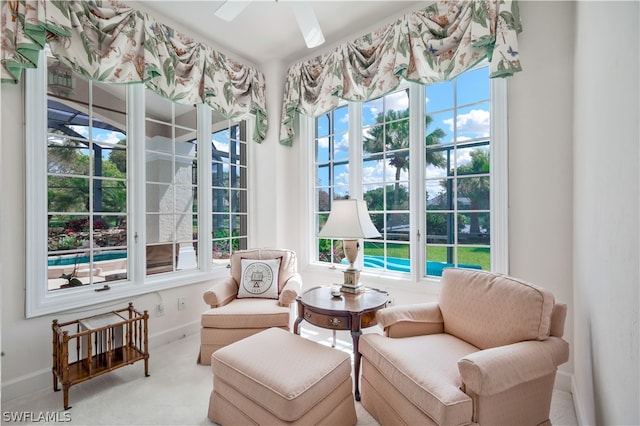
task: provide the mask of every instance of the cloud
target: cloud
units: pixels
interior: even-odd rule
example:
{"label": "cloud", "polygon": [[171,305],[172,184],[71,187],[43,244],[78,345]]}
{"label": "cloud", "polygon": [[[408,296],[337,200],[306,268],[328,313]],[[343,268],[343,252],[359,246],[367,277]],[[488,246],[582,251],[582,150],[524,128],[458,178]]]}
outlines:
{"label": "cloud", "polygon": [[103,142],[114,145],[118,143],[120,140],[124,139],[124,135],[119,132],[112,131],[110,132],[96,132],[94,139],[99,142]]}
{"label": "cloud", "polygon": [[336,152],[340,151],[347,152],[348,154],[349,148],[349,144],[348,133],[345,133],[341,135],[341,137],[336,141],[335,150]]}
{"label": "cloud", "polygon": [[[458,133],[470,133],[476,135],[476,137],[488,137],[490,134],[490,115],[489,111],[480,109],[473,109],[467,113],[458,115],[457,122]],[[446,119],[442,121],[448,125],[452,132],[454,128],[453,123],[453,119]]]}
{"label": "cloud", "polygon": [[73,125],[70,126],[70,128],[77,133],[85,137],[88,137],[89,131],[87,126]]}
{"label": "cloud", "polygon": [[[365,163],[369,166],[363,166],[363,181],[365,184],[374,183],[382,183],[384,178],[384,174],[386,171],[386,184],[391,184],[395,181],[396,167],[389,165],[388,160],[379,160],[374,162],[368,161]],[[409,178],[408,170],[401,170],[400,177],[400,181],[407,181]]]}
{"label": "cloud", "polygon": [[318,146],[322,148],[327,148],[329,144],[329,138],[327,137],[322,137],[318,138]]}
{"label": "cloud", "polygon": [[[408,109],[409,105],[409,99],[404,90],[400,90],[400,91],[384,96],[386,111],[392,110],[401,111]],[[382,103],[378,101],[373,101],[373,102],[365,104],[365,108],[368,108],[373,116],[375,117],[382,112],[377,106],[382,106]]]}
{"label": "cloud", "polygon": [[406,93],[403,89],[402,91],[396,92],[386,96],[385,98],[386,104],[386,110],[404,110],[408,109],[409,105],[409,100]]}
{"label": "cloud", "polygon": [[[110,144],[114,145],[126,137],[120,132],[103,130],[98,128],[93,128],[93,137],[94,141],[99,142],[106,144]],[[71,125],[70,128],[77,133],[85,138],[89,138],[89,127],[80,125]]]}

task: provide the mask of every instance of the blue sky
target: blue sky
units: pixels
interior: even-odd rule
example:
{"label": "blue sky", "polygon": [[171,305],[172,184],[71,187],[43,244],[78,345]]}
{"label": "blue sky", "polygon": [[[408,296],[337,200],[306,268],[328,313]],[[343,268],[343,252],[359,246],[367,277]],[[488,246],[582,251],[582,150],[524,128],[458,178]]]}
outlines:
{"label": "blue sky", "polygon": [[[490,89],[487,66],[465,73],[458,77],[456,83],[452,81],[433,84],[426,87],[425,110],[433,120],[426,133],[440,127],[447,135],[440,139],[442,143],[453,142],[457,131],[457,140],[461,141],[490,136],[490,120],[489,103]],[[367,126],[374,124],[379,113],[390,110],[402,111],[408,109],[408,97],[403,89],[381,98],[363,103],[363,131],[367,132]],[[336,159],[346,159],[348,155],[348,116],[347,107],[337,109],[335,114],[336,118],[335,130],[336,136]],[[363,182],[382,182],[385,169],[393,169],[381,162],[366,162],[363,171]],[[336,170],[336,185],[348,185],[348,166],[341,167]],[[325,150],[328,145],[328,138],[319,138],[319,161],[326,160]],[[328,133],[328,120],[321,116],[318,120],[318,134],[323,135]],[[435,195],[439,190],[439,181],[428,182],[428,193]],[[457,160],[459,164],[469,161],[469,150],[464,150],[459,153]],[[426,175],[437,177],[443,173],[429,165]],[[386,180],[394,178],[395,170],[386,170]],[[327,185],[326,176],[319,176],[320,185]],[[408,180],[408,173],[403,170],[401,180]],[[457,104],[456,118],[454,124],[454,108]]]}

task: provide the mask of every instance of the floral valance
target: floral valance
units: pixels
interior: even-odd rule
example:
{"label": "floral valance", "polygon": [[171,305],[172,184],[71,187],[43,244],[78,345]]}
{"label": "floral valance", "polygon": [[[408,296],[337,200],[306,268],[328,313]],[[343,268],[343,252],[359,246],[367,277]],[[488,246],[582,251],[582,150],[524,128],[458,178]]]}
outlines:
{"label": "floral valance", "polygon": [[112,83],[145,83],[148,88],[177,103],[186,104],[206,103],[227,118],[238,119],[253,113],[256,117],[254,139],[258,142],[264,141],[267,125],[264,75],[254,68],[241,64],[210,48],[189,38],[158,22],[149,15],[112,0],[96,0],[88,1],[2,0],[2,51],[1,68],[2,82],[18,83],[23,68],[37,68],[39,51],[48,43],[54,56],[79,74],[89,79]]}
{"label": "floral valance", "polygon": [[340,98],[352,101],[364,101],[379,97],[395,89],[403,79],[425,84],[451,79],[472,67],[485,58],[490,60],[490,77],[508,77],[521,70],[516,36],[521,30],[519,11],[517,0],[440,0],[421,10],[406,14],[395,22],[313,59],[289,67],[285,88],[280,135],[280,144],[291,146],[294,134],[294,122],[299,114],[318,116],[336,107]]}

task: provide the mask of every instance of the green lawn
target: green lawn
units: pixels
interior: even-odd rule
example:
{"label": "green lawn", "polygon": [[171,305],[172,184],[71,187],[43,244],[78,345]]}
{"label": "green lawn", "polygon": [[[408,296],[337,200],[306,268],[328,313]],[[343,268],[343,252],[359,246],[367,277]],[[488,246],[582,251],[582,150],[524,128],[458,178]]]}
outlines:
{"label": "green lawn", "polygon": [[[481,248],[460,246],[458,249],[458,263],[463,264],[467,264],[480,265],[483,270],[490,270],[490,252],[489,248]],[[447,262],[447,247],[433,246],[427,247],[427,261]],[[409,258],[409,245],[389,244],[387,256],[398,258]],[[364,251],[366,255],[379,256],[384,256],[383,245],[374,243],[368,242],[365,244]]]}

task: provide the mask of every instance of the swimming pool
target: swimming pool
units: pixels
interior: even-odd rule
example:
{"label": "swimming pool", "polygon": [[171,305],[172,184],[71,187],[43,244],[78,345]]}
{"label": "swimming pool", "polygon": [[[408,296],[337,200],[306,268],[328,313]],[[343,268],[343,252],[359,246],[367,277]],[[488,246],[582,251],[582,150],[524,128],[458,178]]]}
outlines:
{"label": "swimming pool", "polygon": [[[402,258],[388,257],[387,260],[387,269],[392,271],[405,272],[410,272],[410,263],[409,259]],[[427,275],[436,276],[442,276],[442,272],[444,268],[456,266],[454,264],[443,262],[427,261],[426,264]],[[384,268],[384,256],[363,255],[364,267],[369,268],[380,269]],[[458,264],[458,267],[474,269],[482,269],[481,265],[467,264]],[[348,262],[344,258],[342,262],[348,264]]]}
{"label": "swimming pool", "polygon": [[[62,266],[78,264],[84,264],[89,263],[89,256],[87,255],[78,256],[72,255],[66,256],[59,256],[53,257],[48,259],[48,266]],[[120,259],[128,257],[126,251],[115,251],[111,252],[100,253],[94,254],[93,258],[94,262],[96,261]]]}

